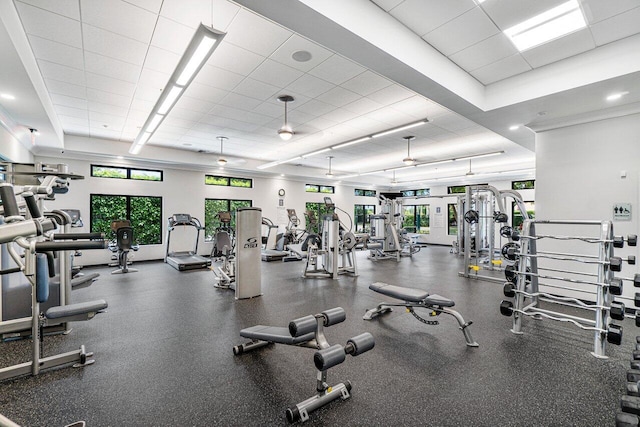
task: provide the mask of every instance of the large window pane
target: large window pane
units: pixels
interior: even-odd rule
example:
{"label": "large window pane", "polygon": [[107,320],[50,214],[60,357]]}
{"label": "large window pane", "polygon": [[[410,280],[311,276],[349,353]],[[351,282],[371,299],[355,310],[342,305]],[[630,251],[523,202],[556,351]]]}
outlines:
{"label": "large window pane", "polygon": [[230,184],[232,187],[236,187],[251,188],[252,186],[252,181],[251,179],[241,178],[231,178],[230,180]]}
{"label": "large window pane", "polygon": [[135,169],[130,169],[130,179],[140,180],[155,181],[162,181],[162,171],[145,170]]}
{"label": "large window pane", "polygon": [[448,235],[457,235],[458,226],[457,221],[458,217],[457,216],[457,204],[448,204]]}
{"label": "large window pane", "polygon": [[217,214],[223,211],[230,211],[232,217],[230,226],[235,229],[235,213],[237,208],[244,207],[252,207],[252,200],[209,199],[205,199],[205,240],[210,242],[213,238],[216,230],[221,225]]}
{"label": "large window pane", "polygon": [[[512,225],[514,229],[520,229],[524,219],[517,204],[513,201],[512,208]],[[535,215],[535,202],[531,201],[527,201],[529,202],[524,202],[528,215],[530,219],[534,219]]]}
{"label": "large window pane", "polygon": [[129,219],[134,230],[134,236],[137,243],[141,245],[158,244],[162,243],[162,197],[150,197],[142,196],[138,197],[132,196],[130,199],[130,208]]}
{"label": "large window pane", "polygon": [[92,165],[91,170],[91,176],[95,177],[114,178],[127,179],[127,168],[121,168],[101,166]]}
{"label": "large window pane", "polygon": [[126,196],[101,195],[90,195],[90,228],[91,232],[97,232],[104,233],[107,238],[111,238],[112,233],[111,226],[111,222],[115,220],[127,219],[127,200]]}

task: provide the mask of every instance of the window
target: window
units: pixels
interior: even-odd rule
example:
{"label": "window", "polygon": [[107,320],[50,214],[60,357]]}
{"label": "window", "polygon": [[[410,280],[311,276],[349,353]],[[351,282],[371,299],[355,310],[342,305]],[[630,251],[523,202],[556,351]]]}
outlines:
{"label": "window", "polygon": [[225,211],[231,212],[231,227],[235,229],[235,212],[238,208],[245,207],[252,207],[252,200],[240,200],[218,199],[205,199],[205,216],[204,220],[205,228],[205,241],[212,241],[216,229],[220,226],[219,220],[216,216],[218,212]]}
{"label": "window", "polygon": [[163,181],[163,171],[132,168],[116,166],[109,166],[91,165],[91,176],[94,177],[127,179],[153,181]]}
{"label": "window", "polygon": [[457,204],[448,204],[448,235],[457,235],[458,230],[458,226],[457,222],[458,218],[457,209]]}
{"label": "window", "polygon": [[252,179],[247,178],[227,177],[223,176],[205,175],[205,185],[229,186],[234,187],[248,188],[252,188]]}
{"label": "window", "polygon": [[310,184],[306,184],[305,187],[305,192],[319,193],[332,194],[335,192],[335,188],[333,186],[329,186]]}
{"label": "window", "polygon": [[430,220],[429,215],[429,205],[405,205],[403,208],[404,221],[402,226],[409,232],[424,234],[429,234],[430,230],[429,225]]}
{"label": "window", "polygon": [[515,190],[534,189],[535,187],[535,180],[524,180],[520,181],[513,181],[512,184],[512,189]]}
{"label": "window", "polygon": [[325,203],[321,202],[320,203],[314,202],[306,202],[305,207],[306,211],[311,211],[315,216],[317,223],[315,224],[309,224],[309,219],[305,212],[306,225],[308,230],[311,229],[311,233],[319,234],[320,228],[320,224],[324,215],[332,213],[332,210],[329,209]]}
{"label": "window", "polygon": [[447,190],[447,193],[450,194],[462,194],[466,193],[466,187],[464,186],[449,186]]}
{"label": "window", "polygon": [[403,197],[425,196],[430,196],[430,189],[418,189],[416,190],[405,190],[401,192]]}
{"label": "window", "polygon": [[354,195],[357,196],[376,197],[376,192],[375,190],[355,189],[354,191]]}
{"label": "window", "polygon": [[[515,229],[520,229],[524,220],[519,208],[515,202],[512,202],[512,227]],[[524,202],[529,218],[531,219],[535,218],[535,202],[531,201],[526,201]]]}
{"label": "window", "polygon": [[370,223],[369,218],[370,216],[375,214],[375,205],[369,205],[355,204],[354,207],[354,220],[355,232],[360,233],[368,232]]}
{"label": "window", "polygon": [[90,232],[101,232],[108,236],[112,236],[111,221],[124,219],[129,220],[134,231],[134,239],[137,244],[141,245],[162,244],[162,197],[143,196],[110,195],[90,194]]}

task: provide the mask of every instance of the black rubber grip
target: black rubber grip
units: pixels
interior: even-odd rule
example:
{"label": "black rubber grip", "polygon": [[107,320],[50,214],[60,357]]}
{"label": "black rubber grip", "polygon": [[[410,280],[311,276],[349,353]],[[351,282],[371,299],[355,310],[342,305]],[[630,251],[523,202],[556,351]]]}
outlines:
{"label": "black rubber grip", "polygon": [[35,248],[37,253],[42,253],[50,251],[82,250],[99,249],[103,249],[107,246],[105,241],[65,241],[63,242],[39,242],[35,244]]}
{"label": "black rubber grip", "polygon": [[0,184],[0,200],[2,203],[4,209],[4,213],[3,215],[5,218],[15,216],[20,216],[16,198],[13,191],[13,187],[9,184],[3,183],[5,184]]}
{"label": "black rubber grip", "polygon": [[77,240],[81,239],[86,240],[105,240],[105,233],[94,232],[96,233],[57,233],[53,235],[53,240]]}
{"label": "black rubber grip", "polygon": [[31,193],[23,193],[22,196],[26,203],[27,207],[28,210],[32,218],[39,218],[43,215],[42,214],[37,204],[37,202],[35,196]]}

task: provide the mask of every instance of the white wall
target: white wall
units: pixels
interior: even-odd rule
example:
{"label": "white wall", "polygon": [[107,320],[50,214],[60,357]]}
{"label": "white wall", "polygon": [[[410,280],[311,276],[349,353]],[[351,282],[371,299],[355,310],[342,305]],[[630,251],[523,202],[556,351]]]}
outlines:
{"label": "white wall", "polygon": [[[614,233],[618,235],[638,234],[638,201],[640,162],[640,114],[628,116],[561,128],[539,133],[536,139],[537,188],[536,209],[536,217],[540,219],[552,219],[611,220],[613,216],[613,204],[621,202],[632,204],[632,221],[614,221]],[[637,248],[625,248],[615,250],[617,256],[638,255]],[[627,277],[632,276],[637,270],[636,266],[624,265],[622,275]],[[632,297],[635,290],[631,284],[626,281],[624,295]],[[626,177],[621,177],[621,171],[626,171]]]}
{"label": "white wall", "polygon": [[8,131],[2,126],[0,126],[0,157],[15,163],[33,163],[33,155],[25,148],[23,144],[19,141]]}

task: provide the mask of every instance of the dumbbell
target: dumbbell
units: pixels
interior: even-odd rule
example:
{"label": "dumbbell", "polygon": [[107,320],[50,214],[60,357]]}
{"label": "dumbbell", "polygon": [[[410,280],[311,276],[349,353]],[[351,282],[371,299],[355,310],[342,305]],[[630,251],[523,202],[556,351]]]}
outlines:
{"label": "dumbbell", "polygon": [[[502,300],[500,306],[500,313],[505,316],[510,317],[513,313],[513,305],[512,301]],[[505,286],[507,285],[505,282]]]}
{"label": "dumbbell", "polygon": [[627,277],[622,277],[617,276],[612,280],[621,280],[633,282],[634,287],[638,288],[639,286],[640,288],[640,273],[635,273],[637,274],[634,274],[633,278]]}
{"label": "dumbbell", "polygon": [[[517,282],[518,272],[515,265],[508,265],[505,269],[505,278],[512,283],[516,283]],[[527,284],[531,282],[531,275],[526,275],[526,282]],[[527,267],[525,272],[529,273],[531,272],[531,268]]]}
{"label": "dumbbell", "polygon": [[630,265],[635,265],[636,263],[636,257],[632,255],[631,255],[626,258],[616,257],[615,256],[610,258],[609,263],[609,267],[612,271],[617,272],[621,271],[622,267],[622,262],[626,262]]}
{"label": "dumbbell", "polygon": [[478,211],[472,210],[468,210],[464,215],[464,219],[467,223],[472,224],[474,224],[478,222],[480,217]]}
{"label": "dumbbell", "polygon": [[512,260],[510,261],[515,261],[518,257],[520,249],[520,245],[517,243],[513,242],[509,242],[504,245],[501,249],[501,253],[505,259]]}
{"label": "dumbbell", "polygon": [[616,248],[620,248],[624,247],[624,242],[627,241],[628,245],[631,246],[637,246],[637,235],[628,235],[626,239],[622,236],[614,236],[613,241],[613,246]]}
{"label": "dumbbell", "polygon": [[501,236],[507,238],[511,238],[512,234],[513,234],[513,230],[511,226],[506,225],[501,227],[499,232]]}
{"label": "dumbbell", "polygon": [[499,212],[500,211],[495,211],[493,215],[493,219],[495,223],[504,223],[508,222],[508,218],[507,214]]}
{"label": "dumbbell", "polygon": [[[637,415],[630,413],[622,412],[618,412],[615,419],[616,423],[616,427],[635,427],[639,426],[639,420]],[[625,409],[621,400],[621,406],[623,406],[623,410]]]}

